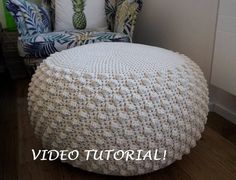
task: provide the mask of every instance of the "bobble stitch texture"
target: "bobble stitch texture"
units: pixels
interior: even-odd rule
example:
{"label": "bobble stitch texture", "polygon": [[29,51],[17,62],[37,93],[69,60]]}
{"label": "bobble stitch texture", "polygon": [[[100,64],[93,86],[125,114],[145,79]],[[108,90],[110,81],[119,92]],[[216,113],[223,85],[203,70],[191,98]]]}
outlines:
{"label": "bobble stitch texture", "polygon": [[28,96],[28,107],[31,123],[35,132],[42,140],[44,147],[51,149],[77,149],[81,152],[90,149],[106,150],[111,149],[119,150],[140,149],[147,151],[156,149],[161,153],[167,151],[166,160],[154,161],[147,160],[143,161],[116,161],[112,159],[108,161],[95,161],[91,159],[87,161],[82,157],[74,161],[66,161],[76,167],[102,174],[119,175],[127,176],[148,173],[165,167],[190,152],[190,148],[196,146],[196,141],[200,139],[207,119],[208,107],[208,92],[207,83],[200,68],[186,56],[163,49],[138,44],[118,43],[97,43],[73,48],[53,55],[44,61],[38,68],[30,84]]}

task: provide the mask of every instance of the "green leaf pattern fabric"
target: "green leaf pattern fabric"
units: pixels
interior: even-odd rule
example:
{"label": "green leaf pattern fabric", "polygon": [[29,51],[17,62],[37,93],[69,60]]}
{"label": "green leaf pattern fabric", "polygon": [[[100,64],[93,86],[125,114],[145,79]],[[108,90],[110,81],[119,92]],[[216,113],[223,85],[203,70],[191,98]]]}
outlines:
{"label": "green leaf pattern fabric", "polygon": [[114,31],[114,26],[116,11],[116,1],[118,0],[105,0],[105,11],[107,19],[108,28],[110,31]]}
{"label": "green leaf pattern fabric", "polygon": [[130,0],[124,0],[124,1],[119,4],[118,4],[116,13],[115,22],[114,32],[122,33],[127,34],[131,37],[133,36],[133,34],[136,22],[137,16],[140,10],[140,4],[135,2],[130,2]]}

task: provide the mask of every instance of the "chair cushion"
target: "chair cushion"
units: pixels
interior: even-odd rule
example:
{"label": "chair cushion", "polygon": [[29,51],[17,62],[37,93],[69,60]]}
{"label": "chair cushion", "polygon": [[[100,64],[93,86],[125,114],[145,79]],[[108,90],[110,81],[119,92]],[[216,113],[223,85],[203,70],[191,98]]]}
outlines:
{"label": "chair cushion", "polygon": [[74,30],[72,31],[67,31],[55,32],[33,35],[34,36],[23,37],[19,38],[18,44],[20,54],[22,57],[26,57],[43,58],[47,57],[51,54],[67,49],[86,44],[94,43],[99,42],[130,42],[131,40],[129,36],[121,33],[105,32],[80,31]]}

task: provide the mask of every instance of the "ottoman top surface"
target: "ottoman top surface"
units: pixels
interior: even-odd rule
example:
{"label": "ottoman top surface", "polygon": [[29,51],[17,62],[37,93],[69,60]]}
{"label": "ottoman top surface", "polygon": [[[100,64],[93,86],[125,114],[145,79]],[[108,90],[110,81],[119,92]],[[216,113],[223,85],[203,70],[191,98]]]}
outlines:
{"label": "ottoman top surface", "polygon": [[56,69],[61,70],[71,71],[77,73],[91,73],[95,74],[104,73],[113,74],[148,73],[154,73],[158,71],[163,71],[175,68],[185,63],[185,58],[179,54],[168,50],[156,47],[138,44],[124,43],[111,43],[98,43],[81,46],[59,52],[52,55],[45,60],[45,62],[48,66]]}

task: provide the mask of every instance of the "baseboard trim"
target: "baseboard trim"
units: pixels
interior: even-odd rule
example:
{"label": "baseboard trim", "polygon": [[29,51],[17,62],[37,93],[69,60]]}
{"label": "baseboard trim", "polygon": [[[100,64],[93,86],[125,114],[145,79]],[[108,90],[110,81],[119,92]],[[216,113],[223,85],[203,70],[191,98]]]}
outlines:
{"label": "baseboard trim", "polygon": [[227,120],[228,120],[233,123],[236,124],[236,114],[235,114],[228,109],[220,105],[216,104],[210,103],[209,108],[210,112],[214,112],[220,115],[226,119]]}
{"label": "baseboard trim", "polygon": [[214,104],[213,103],[209,103],[209,104],[208,108],[209,106],[209,111],[212,112],[214,112]]}

